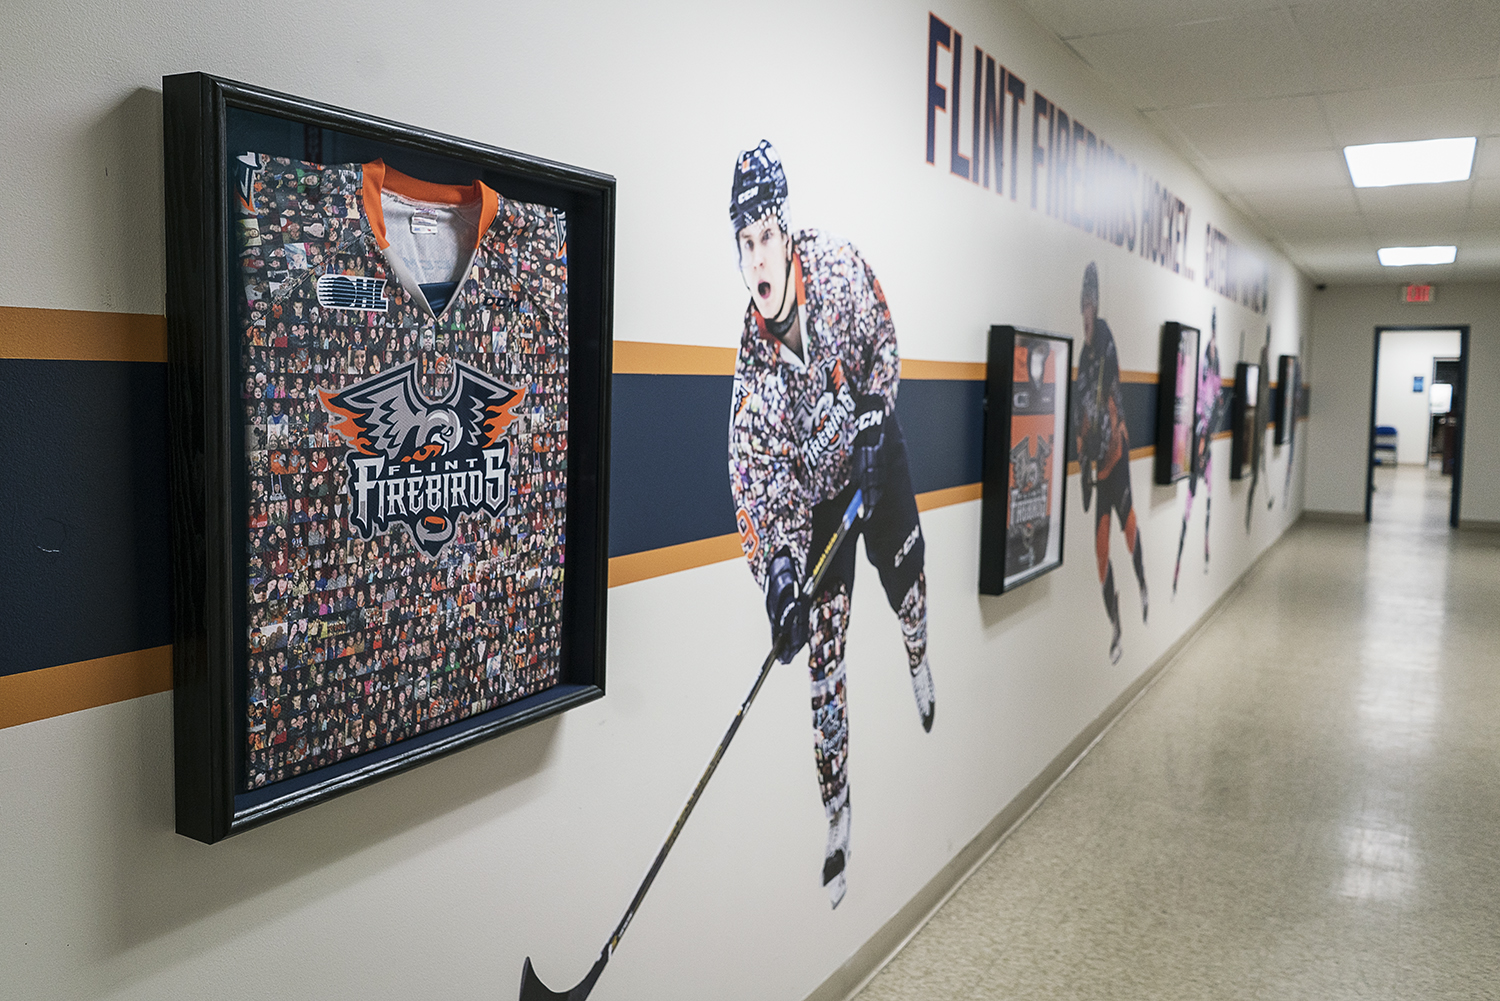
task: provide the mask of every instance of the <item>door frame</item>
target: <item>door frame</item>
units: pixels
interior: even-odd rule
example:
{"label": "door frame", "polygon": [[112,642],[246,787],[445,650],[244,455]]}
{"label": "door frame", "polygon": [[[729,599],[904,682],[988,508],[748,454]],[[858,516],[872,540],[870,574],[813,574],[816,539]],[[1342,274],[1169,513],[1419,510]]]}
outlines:
{"label": "door frame", "polygon": [[1365,523],[1371,522],[1374,487],[1374,453],[1379,377],[1380,348],[1383,333],[1390,332],[1459,330],[1460,336],[1459,369],[1458,380],[1454,387],[1452,411],[1458,413],[1459,421],[1455,441],[1455,451],[1449,519],[1450,528],[1459,528],[1462,493],[1462,477],[1464,462],[1464,444],[1466,433],[1466,405],[1469,360],[1470,324],[1391,324],[1377,325],[1374,330],[1373,358],[1366,456],[1367,471],[1364,516]]}

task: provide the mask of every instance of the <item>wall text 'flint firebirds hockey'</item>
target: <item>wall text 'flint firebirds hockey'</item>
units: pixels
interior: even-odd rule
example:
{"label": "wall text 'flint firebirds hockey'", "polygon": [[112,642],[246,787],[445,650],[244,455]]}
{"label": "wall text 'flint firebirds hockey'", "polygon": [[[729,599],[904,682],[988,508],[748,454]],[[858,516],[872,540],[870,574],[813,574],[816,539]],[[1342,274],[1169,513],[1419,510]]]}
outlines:
{"label": "wall text 'flint firebirds hockey'", "polygon": [[[1028,179],[1030,207],[1193,281],[1197,270],[1187,263],[1192,207],[1078,120],[975,45],[966,53],[963,35],[934,14],[929,14],[926,96],[926,162],[937,165],[939,153],[940,112],[948,117],[947,156],[950,174],[1019,203],[1021,178]],[[1204,274],[1206,286],[1258,312],[1265,312],[1268,274],[1262,263],[1209,225]],[[941,73],[943,53],[947,56],[949,72]]]}

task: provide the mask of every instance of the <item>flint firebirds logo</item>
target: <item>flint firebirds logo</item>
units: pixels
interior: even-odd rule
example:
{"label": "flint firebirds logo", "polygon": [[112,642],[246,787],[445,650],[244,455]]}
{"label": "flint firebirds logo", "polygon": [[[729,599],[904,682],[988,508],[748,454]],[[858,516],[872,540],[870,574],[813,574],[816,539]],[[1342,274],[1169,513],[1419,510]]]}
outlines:
{"label": "flint firebirds logo", "polygon": [[840,361],[835,359],[831,364],[825,362],[823,366],[824,389],[812,406],[801,408],[797,416],[802,429],[801,453],[804,464],[809,468],[818,468],[823,457],[830,452],[836,452],[853,437],[849,422],[856,412],[856,405]]}
{"label": "flint firebirds logo", "polygon": [[499,517],[509,505],[511,442],[503,437],[516,416],[513,411],[526,391],[507,386],[468,365],[457,363],[451,391],[440,402],[428,402],[417,385],[415,360],[339,391],[318,390],[325,408],[336,419],[331,425],[351,446],[345,457],[351,524],[365,540],[388,532],[393,524],[404,524],[424,553],[435,558],[453,537],[459,515],[481,512]]}

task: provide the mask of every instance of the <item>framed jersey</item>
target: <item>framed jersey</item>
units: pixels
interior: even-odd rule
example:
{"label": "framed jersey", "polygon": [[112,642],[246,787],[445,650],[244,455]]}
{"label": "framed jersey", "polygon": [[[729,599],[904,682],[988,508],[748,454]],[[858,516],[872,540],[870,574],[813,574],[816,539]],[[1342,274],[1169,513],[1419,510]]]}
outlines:
{"label": "framed jersey", "polygon": [[1163,326],[1158,387],[1158,405],[1154,479],[1157,484],[1168,485],[1187,477],[1191,471],[1197,408],[1200,329],[1169,321]]}
{"label": "framed jersey", "polygon": [[604,677],[610,344],[615,183],[611,177],[196,73],[163,79],[175,596],[174,679],[177,832],[207,843],[602,696]]}
{"label": "framed jersey", "polygon": [[987,367],[981,523],[980,594],[1001,594],[1062,565],[1072,362],[1071,338],[1008,326],[995,326],[990,329]]}

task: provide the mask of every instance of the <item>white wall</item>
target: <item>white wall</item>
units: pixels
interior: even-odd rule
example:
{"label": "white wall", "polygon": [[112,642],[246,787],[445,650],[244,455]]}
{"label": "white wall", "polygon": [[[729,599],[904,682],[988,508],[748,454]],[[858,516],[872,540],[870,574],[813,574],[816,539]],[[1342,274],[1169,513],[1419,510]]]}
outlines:
{"label": "white wall", "polygon": [[[1385,331],[1381,337],[1377,392],[1376,424],[1396,427],[1398,434],[1398,463],[1424,465],[1426,461],[1430,428],[1429,400],[1435,358],[1456,358],[1460,355],[1460,331],[1425,331]],[[1422,377],[1422,390],[1413,392],[1414,377]]]}
{"label": "white wall", "polygon": [[[454,3],[441,14],[383,0],[312,5],[271,0],[251,8],[159,0],[90,7],[20,0],[9,5],[0,56],[0,305],[162,312],[160,75],[198,69],[616,174],[619,180],[616,337],[734,346],[745,293],[733,266],[725,209],[733,155],[765,135],[788,161],[795,218],[853,238],[879,273],[906,357],[982,362],[987,327],[1001,321],[1077,333],[1081,269],[1095,259],[1124,369],[1155,370],[1161,324],[1171,318],[1206,328],[1216,307],[1226,376],[1273,331],[1271,354],[1303,352],[1317,407],[1335,403],[1341,383],[1312,366],[1307,283],[1074,56],[1009,3],[960,0],[937,12],[1193,205],[1192,256],[1200,268],[1205,220],[1271,261],[1271,315],[1262,317],[1154,264],[923,162],[927,5],[911,1],[761,4]],[[294,992],[327,999],[509,996],[527,954],[554,985],[575,983],[594,959],[741,697],[767,642],[760,595],[742,563],[728,562],[614,589],[610,594],[609,695],[602,701],[209,848],[172,833],[170,696],[150,697],[0,731],[0,984],[16,998],[198,999]],[[778,668],[593,997],[800,999],[831,974],[1228,588],[1301,512],[1301,475],[1283,492],[1289,448],[1276,449],[1247,532],[1247,484],[1228,481],[1229,441],[1215,443],[1213,563],[1201,572],[1202,498],[1192,519],[1182,593],[1172,597],[1171,574],[1187,485],[1152,487],[1150,458],[1131,465],[1153,603],[1145,626],[1126,551],[1112,535],[1125,621],[1125,658],[1113,666],[1093,555],[1093,520],[1070,487],[1065,567],[1000,599],[977,597],[978,502],[925,513],[937,721],[931,736],[918,726],[897,629],[866,570],[849,643],[854,852],[846,901],[832,913],[819,882],[825,826],[814,781],[804,667]]]}
{"label": "white wall", "polygon": [[1309,426],[1306,506],[1311,510],[1353,514],[1363,512],[1375,327],[1470,325],[1461,516],[1462,522],[1500,522],[1500,395],[1494,388],[1500,385],[1500,283],[1453,284],[1440,286],[1435,304],[1409,305],[1399,302],[1395,283],[1390,285],[1334,287],[1311,293],[1314,339],[1320,364],[1312,381]]}

